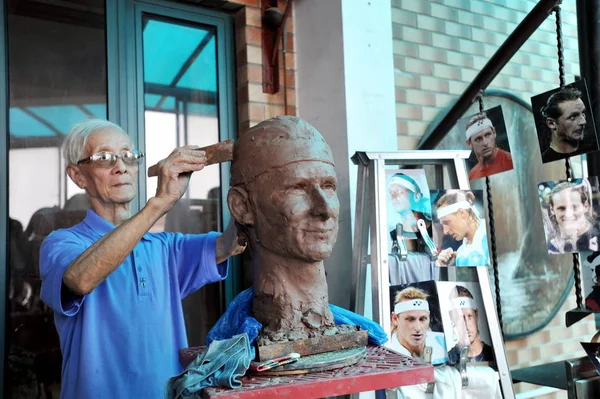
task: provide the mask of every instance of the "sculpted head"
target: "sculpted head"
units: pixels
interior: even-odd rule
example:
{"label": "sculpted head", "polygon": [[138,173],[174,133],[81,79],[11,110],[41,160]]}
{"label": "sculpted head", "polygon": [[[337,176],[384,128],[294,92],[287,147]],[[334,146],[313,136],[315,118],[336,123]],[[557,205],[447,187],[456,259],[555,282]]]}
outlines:
{"label": "sculpted head", "polygon": [[228,205],[233,218],[246,229],[251,251],[267,251],[282,257],[309,262],[319,262],[330,255],[337,238],[338,228],[339,201],[337,195],[337,180],[331,150],[320,133],[311,125],[299,118],[291,116],[281,116],[264,121],[253,127],[236,141],[231,171],[231,187],[228,197]]}

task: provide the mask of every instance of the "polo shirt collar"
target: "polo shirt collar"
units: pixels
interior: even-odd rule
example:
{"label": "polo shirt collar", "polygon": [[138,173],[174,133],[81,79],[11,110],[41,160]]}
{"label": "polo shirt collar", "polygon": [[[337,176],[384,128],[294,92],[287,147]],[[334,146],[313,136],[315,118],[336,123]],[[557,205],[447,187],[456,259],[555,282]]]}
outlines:
{"label": "polo shirt collar", "polygon": [[[113,224],[103,218],[90,208],[87,211],[86,217],[83,222],[94,232],[101,237],[108,233],[116,228]],[[142,238],[148,240],[150,239],[150,233],[145,233]]]}

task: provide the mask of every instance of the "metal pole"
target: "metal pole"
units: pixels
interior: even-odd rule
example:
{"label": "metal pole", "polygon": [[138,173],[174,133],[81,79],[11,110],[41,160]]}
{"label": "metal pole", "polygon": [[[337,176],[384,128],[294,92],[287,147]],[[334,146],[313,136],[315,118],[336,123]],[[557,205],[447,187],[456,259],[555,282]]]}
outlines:
{"label": "metal pole", "polygon": [[[591,104],[591,111],[597,127],[600,122],[599,104],[600,94],[600,79],[599,75],[600,43],[598,42],[600,30],[600,0],[577,0],[576,4],[577,8],[577,21],[579,48],[580,72],[581,77],[586,81]],[[596,152],[587,155],[588,176],[600,176],[600,154]]]}
{"label": "metal pole", "polygon": [[495,53],[453,106],[444,116],[434,129],[424,138],[423,138],[416,149],[431,149],[435,148],[453,126],[464,114],[471,105],[477,94],[488,86],[521,47],[546,19],[553,9],[562,0],[540,0]]}

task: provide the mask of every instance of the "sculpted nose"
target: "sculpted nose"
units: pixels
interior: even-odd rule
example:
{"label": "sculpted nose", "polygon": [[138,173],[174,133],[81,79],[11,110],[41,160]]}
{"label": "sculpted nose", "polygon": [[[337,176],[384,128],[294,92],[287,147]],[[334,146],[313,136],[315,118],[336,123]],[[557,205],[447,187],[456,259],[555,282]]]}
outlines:
{"label": "sculpted nose", "polygon": [[339,209],[339,201],[337,195],[328,196],[325,192],[320,188],[322,187],[316,186],[312,191],[311,199],[312,201],[312,211],[313,215],[317,216],[325,220],[337,216]]}

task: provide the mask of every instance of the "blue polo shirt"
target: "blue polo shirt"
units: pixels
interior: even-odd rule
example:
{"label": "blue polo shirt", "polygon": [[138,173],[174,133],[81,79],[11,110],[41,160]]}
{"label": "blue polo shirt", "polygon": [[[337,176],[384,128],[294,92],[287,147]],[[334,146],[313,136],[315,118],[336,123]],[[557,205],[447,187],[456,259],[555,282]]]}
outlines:
{"label": "blue polo shirt", "polygon": [[83,222],[70,228],[54,231],[43,242],[40,255],[40,269],[42,280],[41,297],[54,311],[63,356],[61,398],[77,399],[90,398],[164,398],[166,380],[182,371],[178,358],[178,349],[188,347],[181,301],[185,296],[206,284],[226,278],[228,263],[216,264],[215,251],[217,233],[186,235],[178,233],[147,233],[122,264],[89,294],[66,302],[60,300],[63,274],[71,262],[95,242],[115,227],[90,209]]}

